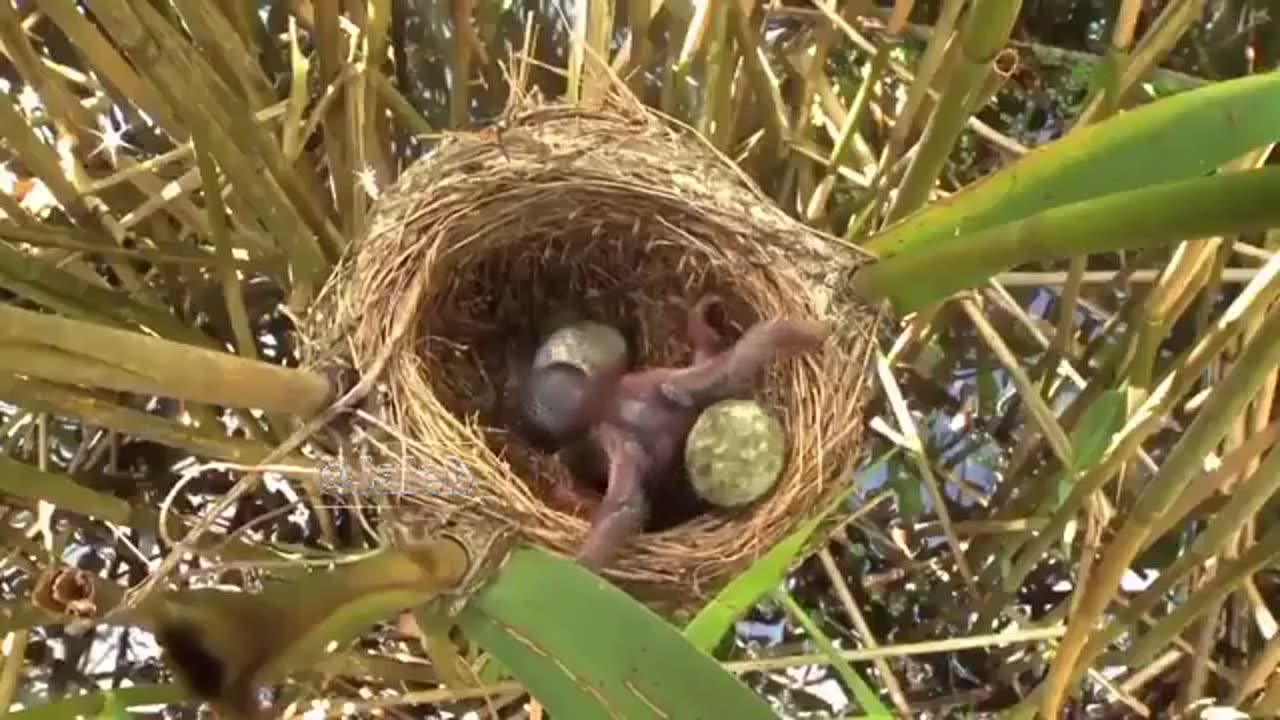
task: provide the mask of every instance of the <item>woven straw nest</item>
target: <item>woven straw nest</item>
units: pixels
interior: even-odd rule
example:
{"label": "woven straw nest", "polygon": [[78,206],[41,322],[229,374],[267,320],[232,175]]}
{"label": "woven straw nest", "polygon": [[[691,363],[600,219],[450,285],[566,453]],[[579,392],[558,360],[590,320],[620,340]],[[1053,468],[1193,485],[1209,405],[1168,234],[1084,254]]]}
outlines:
{"label": "woven straw nest", "polygon": [[411,500],[460,521],[511,521],[528,541],[570,556],[578,548],[590,523],[545,501],[547,484],[567,477],[558,460],[533,452],[495,421],[494,407],[504,380],[511,339],[544,316],[570,306],[624,329],[639,367],[685,362],[690,351],[683,337],[684,305],[706,290],[722,294],[733,323],[742,327],[764,317],[830,318],[838,328],[821,353],[774,364],[755,395],[779,412],[791,448],[783,475],[771,495],[743,511],[706,514],[667,529],[650,532],[625,547],[607,576],[661,611],[680,611],[703,601],[847,486],[850,468],[860,456],[862,400],[875,317],[867,307],[833,289],[855,260],[776,208],[728,161],[691,133],[676,129],[640,106],[615,103],[598,112],[526,101],[508,113],[501,129],[449,135],[377,201],[367,236],[354,244],[302,329],[312,341],[306,364],[345,367],[351,375],[377,374],[376,404],[353,417],[345,448],[385,458],[425,456],[465,469],[475,483],[459,493],[425,491]]}

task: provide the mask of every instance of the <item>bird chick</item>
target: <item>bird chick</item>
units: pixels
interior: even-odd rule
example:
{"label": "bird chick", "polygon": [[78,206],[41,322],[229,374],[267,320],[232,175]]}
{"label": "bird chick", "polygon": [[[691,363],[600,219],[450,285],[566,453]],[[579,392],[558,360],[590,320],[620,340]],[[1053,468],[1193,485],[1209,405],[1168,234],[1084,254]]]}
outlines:
{"label": "bird chick", "polygon": [[577,558],[585,567],[597,571],[607,565],[626,541],[643,529],[652,510],[651,500],[672,483],[679,482],[686,439],[701,411],[713,403],[747,392],[760,371],[775,357],[797,355],[818,349],[830,330],[823,324],[782,319],[758,322],[729,346],[710,323],[711,313],[720,307],[720,299],[709,295],[690,308],[686,333],[694,351],[692,362],[684,367],[655,368],[623,374],[602,373],[590,376],[585,393],[573,399],[580,413],[557,429],[563,442],[586,427],[606,460],[607,487]]}

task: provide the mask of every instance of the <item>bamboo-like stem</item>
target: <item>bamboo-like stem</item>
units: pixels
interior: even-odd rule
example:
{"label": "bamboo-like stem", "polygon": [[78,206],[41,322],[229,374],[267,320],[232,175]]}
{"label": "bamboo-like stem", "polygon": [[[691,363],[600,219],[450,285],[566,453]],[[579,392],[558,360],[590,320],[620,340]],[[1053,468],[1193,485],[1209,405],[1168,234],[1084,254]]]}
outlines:
{"label": "bamboo-like stem", "polygon": [[469,123],[471,98],[470,87],[472,52],[472,38],[469,25],[472,21],[473,5],[472,0],[459,0],[452,3],[452,21],[451,52],[449,58],[449,124],[451,128],[458,129],[465,127]]}
{"label": "bamboo-like stem", "polygon": [[1021,0],[976,0],[971,6],[957,42],[957,64],[925,130],[920,149],[914,157],[899,188],[899,193],[888,215],[889,222],[902,218],[921,207],[928,199],[946,160],[970,115],[971,98],[983,86],[992,70],[992,63],[1008,40],[1021,6]]}
{"label": "bamboo-like stem", "polygon": [[[826,81],[825,69],[827,60],[836,36],[835,28],[827,23],[816,28],[814,41],[809,48],[786,53],[787,60],[800,80],[799,88],[790,99],[790,105],[795,110],[790,124],[796,129],[790,142],[791,148],[810,140],[810,122],[813,112],[813,100],[818,94],[818,87]],[[792,155],[777,197],[784,206],[788,206],[793,202],[799,203],[804,193],[796,188],[797,184],[810,184],[812,171],[804,159],[805,155],[801,152]]]}
{"label": "bamboo-like stem", "polygon": [[95,491],[76,482],[68,474],[50,472],[0,455],[0,488],[6,495],[31,501],[44,501],[66,511],[102,519],[118,524],[128,524],[131,514],[131,508],[128,502],[112,495]]}
{"label": "bamboo-like stem", "polygon": [[0,131],[13,154],[19,157],[30,172],[41,180],[61,206],[74,217],[86,219],[88,212],[75,187],[62,171],[57,155],[52,147],[43,142],[20,112],[8,93],[0,93]]}
{"label": "bamboo-like stem", "polygon": [[614,22],[615,12],[614,3],[603,0],[586,0],[587,20],[582,71],[583,77],[581,100],[584,104],[594,107],[603,101],[613,82],[609,68],[611,38]]}
{"label": "bamboo-like stem", "polygon": [[[879,646],[871,629],[860,610],[845,580],[844,576],[828,548],[823,548],[818,555],[821,563],[852,623],[869,649],[875,649]],[[888,662],[877,657],[873,662],[890,697],[902,717],[910,716],[911,708]]]}
{"label": "bamboo-like stem", "polygon": [[29,637],[29,631],[25,629],[13,631],[8,637],[9,650],[4,657],[3,665],[0,669],[0,717],[7,716],[20,683],[23,668],[26,664],[26,653]]}
{"label": "bamboo-like stem", "polygon": [[[198,167],[207,192],[206,201],[210,229],[220,263],[219,274],[228,318],[239,354],[246,359],[253,361],[259,360],[256,343],[239,278],[232,263],[233,252],[228,234],[227,218],[222,201],[221,184],[213,159],[198,145],[196,151]],[[288,419],[272,412],[268,417],[269,424],[277,435],[282,436],[288,432]],[[257,423],[251,418],[245,417],[245,425],[248,429]],[[250,430],[252,436],[258,434]]]}
{"label": "bamboo-like stem", "polygon": [[80,143],[93,142],[92,131],[97,127],[93,114],[82,105],[63,80],[41,61],[41,56],[32,45],[21,20],[19,11],[12,4],[6,3],[0,9],[0,42],[4,45],[6,57],[20,74],[29,89],[34,91],[40,96],[43,109],[50,114],[59,134]]}
{"label": "bamboo-like stem", "polygon": [[100,76],[151,118],[168,134],[179,141],[187,140],[189,135],[148,77],[139,74],[122,56],[120,50],[107,39],[93,22],[73,4],[64,3],[59,0],[37,0],[36,4],[41,12],[54,22],[76,48],[89,61]]}
{"label": "bamboo-like stem", "polygon": [[[65,386],[32,378],[22,378],[0,372],[0,396],[21,407],[80,419],[86,424],[110,429],[121,434],[151,441],[168,447],[179,448],[195,455],[248,466],[267,461],[270,449],[259,442],[226,436],[221,427],[196,427],[110,402]],[[290,465],[303,467],[310,462],[301,454],[274,457],[270,461],[283,460]]]}
{"label": "bamboo-like stem", "polygon": [[628,64],[634,74],[628,80],[636,96],[643,98],[646,85],[646,74],[650,62],[651,46],[648,36],[652,11],[651,0],[639,0],[629,3],[628,23],[630,35]]}
{"label": "bamboo-like stem", "polygon": [[1149,482],[1123,525],[1103,553],[1095,575],[1087,588],[1060,644],[1046,679],[1046,691],[1041,706],[1044,717],[1056,717],[1073,679],[1088,666],[1093,658],[1083,655],[1085,644],[1116,590],[1133,557],[1139,552],[1155,520],[1175,502],[1178,495],[1200,470],[1201,460],[1216,444],[1228,426],[1230,419],[1244,410],[1256,389],[1280,362],[1280,313],[1271,315],[1211,395],[1157,473]]}
{"label": "bamboo-like stem", "polygon": [[[333,189],[335,210],[342,223],[343,235],[353,238],[356,228],[363,226],[363,217],[357,212],[356,201],[358,194],[356,169],[353,165],[350,144],[354,141],[345,131],[345,115],[343,106],[334,104],[323,115],[324,130],[322,135],[325,146],[330,179]],[[313,33],[315,52],[319,60],[319,74],[323,83],[336,83],[345,72],[344,56],[350,41],[339,25],[340,0],[315,0],[313,4],[315,21]],[[345,97],[348,90],[336,85],[329,91]]]}
{"label": "bamboo-like stem", "polygon": [[[700,49],[704,56],[704,74],[705,88],[702,93],[697,121],[699,132],[708,137],[713,144],[722,151],[728,149],[727,140],[733,129],[730,99],[734,73],[737,63],[737,56],[732,39],[727,32],[729,5],[710,3],[711,8],[706,11],[705,27],[698,36]],[[677,75],[677,83],[683,84],[683,75]],[[690,37],[694,33],[691,26]]]}
{"label": "bamboo-like stem", "polygon": [[1152,382],[1160,347],[1166,337],[1168,325],[1180,315],[1185,306],[1203,286],[1208,277],[1207,270],[1221,243],[1221,237],[1205,240],[1184,242],[1175,249],[1168,264],[1164,267],[1145,302],[1135,344],[1135,356],[1130,365],[1130,379],[1138,392],[1131,396],[1131,403],[1140,404]]}
{"label": "bamboo-like stem", "polygon": [[1106,110],[1109,104],[1114,105],[1128,88],[1132,88],[1152,71],[1175,45],[1189,27],[1201,17],[1205,0],[1186,0],[1167,4],[1137,47],[1115,71],[1118,76],[1114,78],[1115,92],[1114,98],[1108,98],[1106,93],[1096,92],[1082,111],[1082,115],[1091,116]]}
{"label": "bamboo-like stem", "polygon": [[[390,121],[384,108],[379,105],[381,94],[377,87],[376,77],[387,64],[391,19],[391,0],[369,0],[367,3],[363,52],[366,61],[362,66],[356,83],[362,92],[362,124],[356,131],[361,133],[363,153],[366,163],[361,173],[376,179],[378,188],[386,187],[393,179]],[[471,37],[473,53],[483,57],[483,51],[476,47],[478,40],[473,24],[468,23],[460,29]],[[334,233],[327,236],[331,241],[340,241],[348,239]],[[330,248],[341,248],[339,244]]]}
{"label": "bamboo-like stem", "polygon": [[208,3],[200,3],[178,0],[177,4],[187,27],[191,30],[193,38],[200,46],[203,54],[225,82],[248,101],[251,110],[257,110],[270,104],[273,99],[274,92],[257,59],[234,28],[229,18]]}
{"label": "bamboo-like stem", "polygon": [[1123,663],[1130,666],[1141,665],[1147,662],[1185,628],[1209,609],[1220,603],[1247,578],[1280,557],[1280,528],[1273,528],[1237,558],[1222,564],[1212,582],[1199,589],[1155,624],[1148,632],[1137,639],[1127,652],[1123,653]]}
{"label": "bamboo-like stem", "polygon": [[[1205,661],[1214,654],[1218,627],[1217,616],[1225,595],[1211,600],[1211,605],[1202,615],[1206,615],[1195,621],[1191,632],[1194,636],[1194,650],[1186,656],[1177,698],[1173,710],[1177,712],[1184,712],[1201,697],[1208,678],[1208,671]],[[1209,576],[1209,582],[1213,582],[1214,568],[1203,568],[1200,574]]]}
{"label": "bamboo-like stem", "polygon": [[1022,548],[1013,568],[1004,573],[1001,588],[986,599],[986,607],[980,613],[979,626],[987,625],[1064,529],[1086,496],[1100,489],[1123,463],[1157,427],[1159,418],[1167,414],[1232,338],[1238,335],[1248,320],[1263,314],[1280,292],[1280,256],[1277,256],[1231,305],[1212,329],[1202,337],[1201,341],[1174,364],[1172,369],[1150,394],[1146,402],[1112,441],[1104,457],[1075,481],[1070,495],[1040,534]]}
{"label": "bamboo-like stem", "polygon": [[228,354],[89,323],[0,305],[0,370],[66,383],[84,385],[232,407],[252,408],[304,416],[315,414],[331,400],[331,384],[320,374],[245,359]]}
{"label": "bamboo-like stem", "polygon": [[683,80],[695,58],[701,53],[707,41],[707,35],[710,30],[717,4],[711,0],[696,0],[693,4],[693,13],[688,25],[679,54],[672,66],[677,79]]}
{"label": "bamboo-like stem", "polygon": [[93,321],[102,325],[140,329],[168,339],[199,347],[213,348],[218,347],[212,338],[185,324],[168,312],[142,300],[105,287],[93,269],[86,265],[68,267],[57,263],[55,258],[28,255],[5,243],[0,243],[0,284],[16,293],[60,314]]}
{"label": "bamboo-like stem", "polygon": [[1247,697],[1266,683],[1268,677],[1273,677],[1276,669],[1280,664],[1280,632],[1268,640],[1264,646],[1255,656],[1240,681],[1235,688],[1228,702],[1233,706],[1238,707],[1242,706]]}
{"label": "bamboo-like stem", "polygon": [[786,105],[781,96],[778,79],[772,73],[764,50],[756,40],[759,34],[750,24],[752,1],[734,0],[728,3],[728,29],[733,33],[742,58],[743,70],[751,83],[757,101],[762,107],[765,131],[773,143],[768,152],[780,156],[791,133],[786,113]]}
{"label": "bamboo-like stem", "polygon": [[1158,600],[1195,567],[1207,560],[1222,549],[1239,527],[1247,521],[1280,487],[1280,453],[1272,452],[1251,476],[1240,486],[1226,506],[1215,515],[1203,532],[1198,535],[1184,554],[1171,564],[1149,588],[1131,604],[1124,617],[1129,623],[1136,624],[1138,615],[1153,608]]}
{"label": "bamboo-like stem", "polygon": [[372,79],[382,101],[397,120],[418,136],[431,136],[437,131],[422,114],[393,86],[388,78],[383,73],[374,73]]}
{"label": "bamboo-like stem", "polygon": [[[139,67],[144,67],[172,107],[180,112],[196,141],[205,143],[234,184],[242,188],[260,188],[265,192],[247,192],[239,196],[247,203],[270,230],[288,249],[303,287],[317,285],[329,268],[315,234],[308,229],[299,210],[276,182],[263,182],[262,158],[271,158],[273,146],[262,131],[254,127],[247,113],[232,111],[243,109],[243,103],[228,98],[226,103],[216,103],[217,89],[226,90],[216,77],[200,72],[199,59],[173,27],[150,6],[100,2],[93,0],[90,4],[95,16]],[[260,150],[267,150],[261,159],[244,148],[246,138]]]}
{"label": "bamboo-like stem", "polygon": [[[172,98],[182,98],[177,104],[186,109],[188,122],[195,113],[202,112],[227,135],[218,138],[219,144],[210,146],[212,152],[228,175],[235,176],[232,165],[240,163],[260,181],[250,184],[247,178],[236,184],[240,187],[254,187],[263,189],[263,197],[254,199],[249,192],[238,195],[266,212],[283,218],[291,225],[295,234],[287,237],[296,241],[291,253],[303,286],[323,281],[330,267],[324,250],[340,247],[336,231],[321,208],[324,191],[314,179],[302,176],[286,162],[278,143],[255,123],[252,114],[240,95],[214,72],[203,54],[178,32],[172,23],[148,5],[135,5],[133,18],[112,7],[117,23],[136,18],[149,34],[154,45],[163,51],[162,60],[154,65],[157,70],[166,69],[178,75],[166,88]],[[219,148],[223,140],[230,143],[229,152],[224,156]],[[189,0],[178,0],[184,13],[189,12]]]}
{"label": "bamboo-like stem", "polygon": [[864,76],[843,123],[840,134],[827,159],[828,172],[810,198],[807,204],[806,216],[812,221],[824,213],[831,192],[834,187],[838,171],[845,163],[854,135],[865,119],[865,115],[876,83],[880,82],[889,57],[890,45],[886,42],[880,44],[875,52],[864,68]]}
{"label": "bamboo-like stem", "polygon": [[945,0],[934,27],[930,33],[925,51],[917,66],[914,80],[911,84],[907,99],[897,117],[878,170],[878,175],[884,175],[900,156],[909,134],[917,125],[916,117],[920,109],[928,99],[930,86],[942,63],[944,52],[953,40],[955,26],[965,5],[965,0]]}
{"label": "bamboo-like stem", "polygon": [[973,93],[968,111],[971,116],[980,112],[1004,87],[1017,70],[1019,61],[1017,52],[1010,48],[1005,48],[999,52],[992,62],[992,69],[984,84]]}
{"label": "bamboo-like stem", "polygon": [[[1280,419],[1270,425],[1252,433],[1228,454],[1221,458],[1220,466],[1212,472],[1199,477],[1179,498],[1169,511],[1156,520],[1148,544],[1157,540],[1172,530],[1199,504],[1221,489],[1230,485],[1229,480],[1242,472],[1242,468],[1251,467],[1261,455],[1273,450],[1276,442],[1280,439]],[[1248,521],[1248,516],[1232,516],[1230,527],[1234,528]],[[1225,508],[1214,513],[1214,523],[1223,518]],[[1232,484],[1231,504],[1235,504],[1237,495]],[[1244,485],[1240,491],[1249,493],[1249,485]],[[1247,474],[1256,472],[1255,466]],[[1267,493],[1273,492],[1276,488],[1270,488]]]}
{"label": "bamboo-like stem", "polygon": [[986,319],[981,310],[971,298],[964,298],[960,304],[979,334],[1001,363],[1024,398],[1031,416],[1048,442],[1055,455],[1064,467],[1073,467],[1075,453],[1070,440],[1048,405],[1034,390],[1030,380],[1020,366],[1016,357],[994,328]]}
{"label": "bamboo-like stem", "polygon": [[972,598],[976,601],[980,596],[975,577],[964,555],[963,549],[953,528],[945,497],[927,456],[918,430],[890,368],[888,358],[878,353],[876,360],[876,370],[890,406],[906,441],[905,446],[911,459],[919,471],[924,484],[929,493],[938,517],[942,524],[945,537],[956,561],[958,569]]}
{"label": "bamboo-like stem", "polygon": [[[1088,640],[1083,656],[1096,657],[1125,633],[1136,628],[1138,623],[1144,621],[1154,626],[1143,638],[1148,643],[1143,652],[1148,656],[1172,641],[1184,654],[1191,649],[1179,636],[1178,631],[1202,612],[1206,606],[1218,601],[1247,577],[1274,560],[1276,553],[1280,551],[1280,528],[1275,528],[1239,557],[1226,563],[1219,569],[1215,583],[1200,589],[1193,597],[1197,605],[1177,619],[1164,625],[1159,635],[1160,642],[1150,639],[1155,629],[1172,616],[1160,621],[1152,620],[1147,613],[1163,600],[1168,590],[1184,579],[1192,564],[1179,562],[1167,569],[1176,573],[1167,579],[1165,573],[1122,611],[1117,622],[1109,623],[1099,628]],[[1029,720],[1035,713],[1035,708],[1044,699],[1047,685],[1042,681],[1017,707],[1007,713],[1006,720]],[[1134,660],[1132,649],[1114,658],[1114,664],[1132,667],[1141,664]],[[1209,662],[1208,668],[1229,680],[1231,676]],[[1072,678],[1073,683],[1083,675],[1083,669],[1078,667]]]}

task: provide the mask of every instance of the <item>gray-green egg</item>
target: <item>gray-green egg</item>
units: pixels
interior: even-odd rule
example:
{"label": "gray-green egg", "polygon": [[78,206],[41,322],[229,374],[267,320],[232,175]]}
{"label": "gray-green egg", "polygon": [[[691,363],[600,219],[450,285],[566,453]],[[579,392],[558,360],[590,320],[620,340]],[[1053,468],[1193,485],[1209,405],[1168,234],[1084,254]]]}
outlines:
{"label": "gray-green egg", "polygon": [[584,371],[589,375],[612,369],[620,369],[625,366],[627,358],[627,347],[625,339],[617,329],[607,324],[591,321],[580,321],[560,328],[549,335],[536,351],[533,363],[534,370],[557,364],[566,364]]}
{"label": "gray-green egg", "polygon": [[782,426],[770,411],[756,401],[732,399],[719,402],[704,409],[695,422],[686,442],[685,455],[686,471],[694,489],[702,499],[719,507],[737,507],[751,503],[768,493],[776,483],[785,461],[786,445]]}

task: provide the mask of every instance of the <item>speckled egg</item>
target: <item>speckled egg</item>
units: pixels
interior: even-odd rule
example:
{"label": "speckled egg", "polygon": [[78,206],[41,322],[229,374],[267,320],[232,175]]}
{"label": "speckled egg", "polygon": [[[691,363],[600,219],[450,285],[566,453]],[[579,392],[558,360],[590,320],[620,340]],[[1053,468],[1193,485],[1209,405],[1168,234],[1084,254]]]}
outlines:
{"label": "speckled egg", "polygon": [[731,399],[710,405],[699,415],[686,442],[685,459],[687,473],[695,491],[705,501],[721,507],[737,507],[751,503],[768,493],[777,481],[785,460],[785,438],[781,424],[772,413],[756,401]]}

